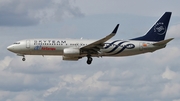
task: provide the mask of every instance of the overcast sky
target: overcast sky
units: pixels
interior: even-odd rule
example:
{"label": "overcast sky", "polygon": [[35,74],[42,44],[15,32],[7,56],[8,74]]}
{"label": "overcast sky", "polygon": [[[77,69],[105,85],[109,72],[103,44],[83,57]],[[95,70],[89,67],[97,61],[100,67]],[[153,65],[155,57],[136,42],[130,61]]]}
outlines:
{"label": "overcast sky", "polygon": [[[0,101],[180,101],[180,53],[180,11],[179,0],[152,0],[150,1],[144,0],[67,0],[0,0],[0,83]],[[166,48],[150,53],[128,57],[106,58],[108,57],[99,58],[95,58],[91,65],[86,65],[86,57],[76,62],[62,61],[62,57],[58,56],[26,56],[26,61],[22,62],[20,57],[6,50],[6,47],[19,40],[31,38],[74,38],[79,39],[82,37],[86,39],[99,39],[109,34],[119,22],[120,26],[117,35],[112,39],[130,39],[145,34],[148,30],[166,11],[171,11],[172,15],[168,31],[166,38],[176,38],[169,43]]]}

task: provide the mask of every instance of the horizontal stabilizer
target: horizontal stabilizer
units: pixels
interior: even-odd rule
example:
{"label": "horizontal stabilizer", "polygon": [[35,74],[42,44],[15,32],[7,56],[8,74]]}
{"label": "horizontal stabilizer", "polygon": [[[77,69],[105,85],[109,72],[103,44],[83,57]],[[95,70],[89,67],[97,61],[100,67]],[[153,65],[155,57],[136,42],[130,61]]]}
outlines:
{"label": "horizontal stabilizer", "polygon": [[175,38],[171,38],[169,39],[168,39],[161,41],[160,40],[159,42],[152,44],[156,46],[165,45],[169,42]]}

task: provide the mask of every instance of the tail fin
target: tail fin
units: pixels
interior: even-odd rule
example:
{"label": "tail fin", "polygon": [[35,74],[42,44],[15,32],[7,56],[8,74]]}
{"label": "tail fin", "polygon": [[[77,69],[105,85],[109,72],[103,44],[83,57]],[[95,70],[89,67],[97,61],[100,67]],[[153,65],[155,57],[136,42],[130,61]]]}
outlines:
{"label": "tail fin", "polygon": [[154,25],[147,33],[146,35],[132,39],[130,40],[135,40],[150,41],[159,41],[164,40],[167,30],[171,15],[171,12],[165,12],[164,14]]}

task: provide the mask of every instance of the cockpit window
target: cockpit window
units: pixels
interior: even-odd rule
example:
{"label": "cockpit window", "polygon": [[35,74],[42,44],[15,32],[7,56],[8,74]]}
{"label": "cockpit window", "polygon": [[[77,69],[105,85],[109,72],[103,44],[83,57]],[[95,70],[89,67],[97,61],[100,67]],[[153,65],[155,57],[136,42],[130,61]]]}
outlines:
{"label": "cockpit window", "polygon": [[16,42],[13,44],[20,44],[20,42]]}

